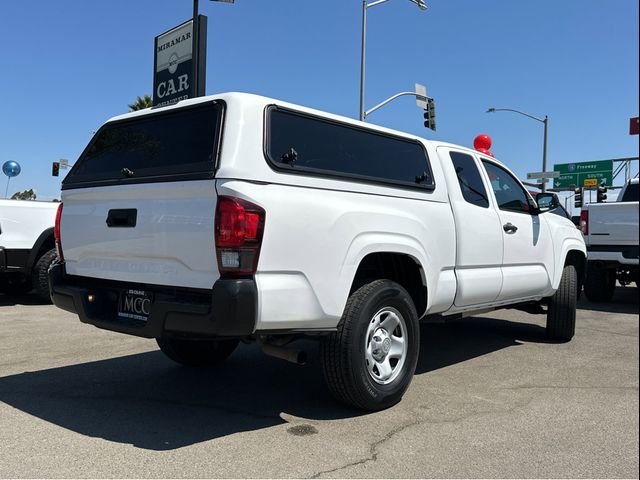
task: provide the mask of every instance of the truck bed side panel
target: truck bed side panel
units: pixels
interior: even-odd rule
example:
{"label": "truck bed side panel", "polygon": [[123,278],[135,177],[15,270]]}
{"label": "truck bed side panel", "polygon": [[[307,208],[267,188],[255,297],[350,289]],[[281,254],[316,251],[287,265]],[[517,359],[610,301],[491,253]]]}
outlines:
{"label": "truck bed side panel", "polygon": [[8,250],[17,249],[31,249],[43,231],[53,227],[56,213],[59,204],[52,202],[26,201],[16,200],[0,200],[0,246]]}
{"label": "truck bed side panel", "polygon": [[455,258],[455,229],[449,203],[428,200],[428,193],[423,200],[275,184],[256,184],[240,181],[218,179],[218,194],[238,196],[261,205],[266,211],[266,225],[256,280],[258,285],[260,319],[257,326],[260,330],[313,327],[318,328],[335,327],[341,317],[359,263],[368,253],[391,252],[407,254],[422,266],[428,289],[429,307],[437,305],[441,311],[450,307],[455,293],[455,279],[453,273]]}

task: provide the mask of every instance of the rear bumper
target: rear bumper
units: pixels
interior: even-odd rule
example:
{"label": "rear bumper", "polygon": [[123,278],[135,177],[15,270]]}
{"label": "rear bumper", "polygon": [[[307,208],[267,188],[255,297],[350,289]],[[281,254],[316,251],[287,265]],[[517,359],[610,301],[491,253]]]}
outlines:
{"label": "rear bumper", "polygon": [[638,246],[621,246],[599,245],[587,247],[588,252],[587,261],[599,261],[607,263],[613,263],[626,266],[639,264],[639,253]]}
{"label": "rear bumper", "polygon": [[[202,336],[239,337],[252,334],[255,330],[257,310],[257,288],[253,279],[220,279],[215,282],[211,290],[187,289],[133,284],[66,275],[63,262],[53,265],[49,272],[49,281],[51,294],[54,304],[61,309],[77,314],[82,322],[104,329],[147,338],[158,338],[164,335],[173,334],[198,337]],[[131,288],[140,289],[153,293],[154,298],[149,316],[147,321],[119,318],[117,312],[119,295],[122,290]],[[88,302],[88,295],[94,295],[94,301]]]}

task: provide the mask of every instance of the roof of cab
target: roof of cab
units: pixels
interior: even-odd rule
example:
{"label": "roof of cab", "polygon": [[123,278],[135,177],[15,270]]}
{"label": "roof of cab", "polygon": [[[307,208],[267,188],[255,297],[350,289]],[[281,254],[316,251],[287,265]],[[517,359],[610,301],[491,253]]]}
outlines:
{"label": "roof of cab", "polygon": [[239,92],[225,92],[181,101],[173,105],[157,108],[149,108],[123,114],[110,118],[106,123],[139,117],[161,111],[165,112],[216,100],[222,100],[230,104],[239,103],[246,103],[261,104],[265,107],[269,105],[275,105],[315,115],[381,132],[418,140],[438,147],[454,148],[478,155],[499,164],[503,164],[496,159],[482,154],[468,147],[441,141],[429,140],[417,135],[392,129],[374,124],[364,122],[351,118],[280,100],[249,93]]}

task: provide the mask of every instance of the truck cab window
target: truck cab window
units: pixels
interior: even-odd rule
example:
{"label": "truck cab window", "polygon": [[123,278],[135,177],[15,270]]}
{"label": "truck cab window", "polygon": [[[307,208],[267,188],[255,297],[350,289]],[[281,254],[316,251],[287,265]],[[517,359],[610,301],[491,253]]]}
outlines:
{"label": "truck cab window", "polygon": [[489,177],[499,209],[526,213],[531,213],[531,206],[530,197],[511,174],[497,165],[487,161],[482,162]]}
{"label": "truck cab window", "polygon": [[451,151],[450,157],[455,169],[457,177],[463,197],[467,202],[480,207],[489,208],[489,203],[487,193],[478,168],[472,156],[459,152]]}

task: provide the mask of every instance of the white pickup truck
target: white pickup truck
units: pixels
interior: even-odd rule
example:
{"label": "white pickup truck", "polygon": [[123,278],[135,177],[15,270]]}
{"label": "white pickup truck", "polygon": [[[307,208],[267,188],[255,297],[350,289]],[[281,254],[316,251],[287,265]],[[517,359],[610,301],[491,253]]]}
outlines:
{"label": "white pickup truck", "polygon": [[161,350],[183,365],[210,365],[223,361],[241,341],[259,340],[266,353],[301,362],[304,355],[285,346],[300,336],[319,339],[325,380],[332,393],[343,402],[372,411],[398,403],[413,377],[420,346],[419,319],[437,316],[451,318],[508,307],[542,311],[546,305],[548,337],[565,342],[574,336],[577,288],[587,255],[582,235],[568,219],[541,211],[529,193],[502,163],[468,148],[433,141],[292,104],[248,94],[230,93],[180,102],[175,106],[132,113],[110,119],[98,132],[64,180],[56,230],[61,262],[49,270],[52,295],[56,306],[78,314],[81,321],[105,329],[156,339]]}
{"label": "white pickup truck", "polygon": [[15,200],[2,200],[0,202],[0,292],[9,295],[15,295],[27,292],[35,288],[37,294],[45,300],[50,301],[47,271],[56,258],[56,253],[54,241],[54,221],[58,203],[50,202]]}
{"label": "white pickup truck", "polygon": [[638,283],[639,247],[639,185],[638,178],[630,180],[621,191],[616,202],[587,204],[581,209],[580,227],[584,235],[588,252],[588,264],[585,285],[585,294],[590,301],[608,302],[612,300],[617,280],[623,285],[633,282]]}

